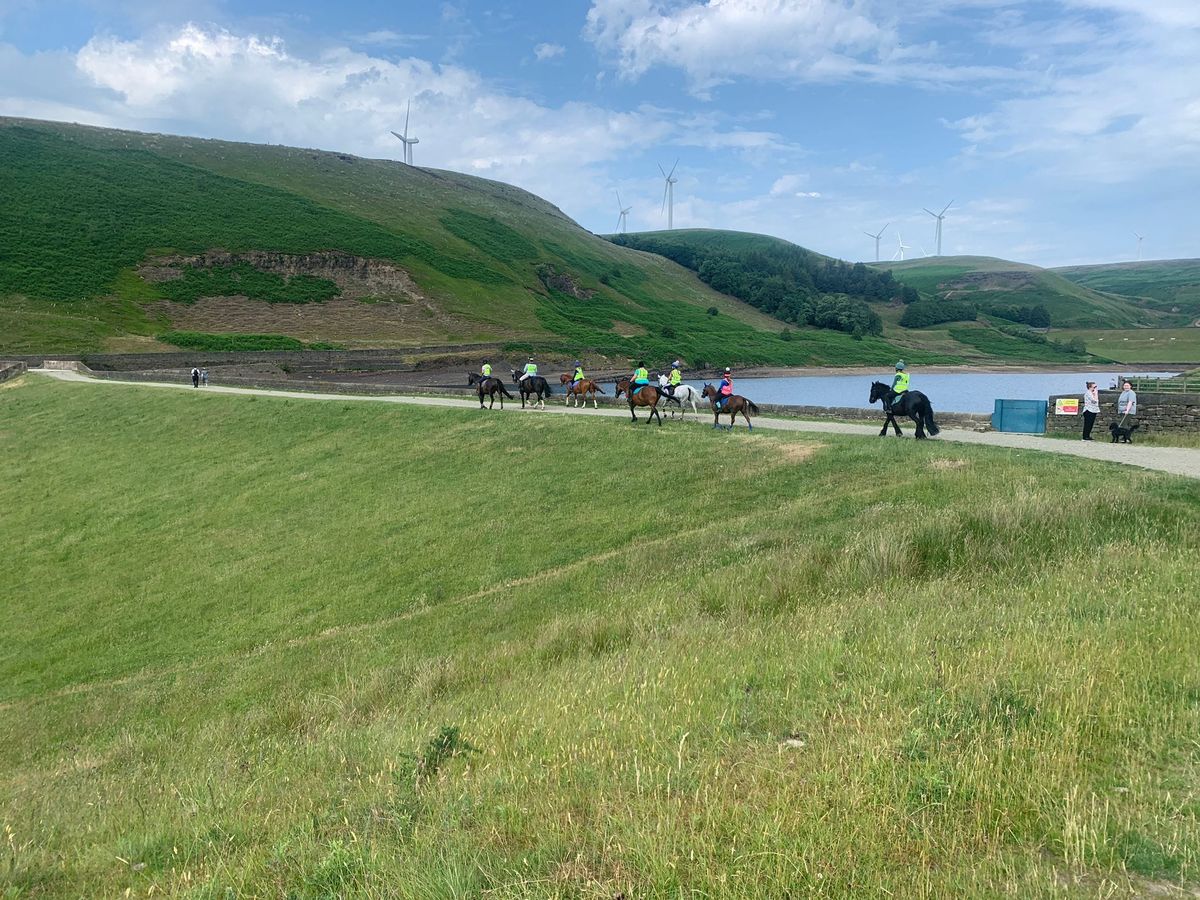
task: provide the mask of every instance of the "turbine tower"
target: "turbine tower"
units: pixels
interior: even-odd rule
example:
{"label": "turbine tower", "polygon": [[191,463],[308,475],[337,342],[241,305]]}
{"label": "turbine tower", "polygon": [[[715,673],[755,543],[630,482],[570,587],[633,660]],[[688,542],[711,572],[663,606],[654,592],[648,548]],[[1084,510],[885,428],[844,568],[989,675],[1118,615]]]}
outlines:
{"label": "turbine tower", "polygon": [[627,216],[632,207],[623,207],[618,191],[616,194],[618,201],[619,215],[617,229],[619,233],[627,233]]}
{"label": "turbine tower", "polygon": [[391,133],[404,144],[404,162],[409,165],[413,165],[412,145],[418,143],[419,139],[408,136],[408,129],[411,106],[411,101],[409,101],[406,110],[406,118],[403,134],[393,131]]}
{"label": "turbine tower", "polygon": [[673,229],[673,187],[678,181],[673,175],[678,163],[678,158],[669,173],[664,171],[661,165],[659,165],[660,170],[665,180],[663,207],[666,210],[668,218],[668,230]]}
{"label": "turbine tower", "polygon": [[936,241],[936,255],[940,257],[942,254],[942,242],[943,222],[946,212],[952,205],[954,201],[950,201],[943,209],[940,213],[935,213],[927,208],[923,209],[936,220],[936,227],[935,231]]}
{"label": "turbine tower", "polygon": [[873,238],[875,242],[875,261],[880,262],[880,240],[882,235],[890,223],[887,223],[877,234],[873,234],[866,232],[864,232],[867,236]]}
{"label": "turbine tower", "polygon": [[898,249],[896,253],[892,258],[893,261],[899,260],[900,261],[904,261],[905,257],[904,255],[905,251],[911,249],[910,245],[905,245],[899,232],[897,232],[898,245]]}
{"label": "turbine tower", "polygon": [[1142,243],[1145,237],[1135,231],[1133,233],[1137,240],[1136,251],[1136,257],[1137,261],[1141,261],[1142,257]]}

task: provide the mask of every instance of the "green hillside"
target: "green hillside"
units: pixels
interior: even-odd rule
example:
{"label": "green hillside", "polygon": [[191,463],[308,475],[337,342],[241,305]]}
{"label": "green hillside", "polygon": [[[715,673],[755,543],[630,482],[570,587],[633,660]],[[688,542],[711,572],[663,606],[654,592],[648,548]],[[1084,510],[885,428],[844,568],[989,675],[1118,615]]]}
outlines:
{"label": "green hillside", "polygon": [[[1200,492],[1192,481],[1049,454],[910,440],[635,427],[619,420],[232,396],[113,385],[66,384],[32,377],[0,387],[0,543],[6,551],[0,570],[0,897],[560,900],[564,898],[1001,897],[1165,896],[1186,895],[1200,880],[1200,822],[1194,793],[1200,690],[1196,667]],[[630,462],[653,453],[683,461],[666,478],[630,473]],[[486,466],[525,459],[537,448],[530,477],[493,477]]]}
{"label": "green hillside", "polygon": [[853,341],[850,335],[812,328],[785,340],[785,324],[705,285],[693,274],[661,257],[624,249],[585,231],[550,204],[518,188],[469,176],[328,152],[154,135],[0,118],[0,156],[6,163],[0,198],[0,352],[152,348],[173,335],[235,334],[277,345],[281,338],[322,346],[405,347],[419,344],[491,341],[566,353],[589,351],[621,360],[640,354],[660,361],[679,354],[692,365],[717,362],[796,364],[886,362],[897,350],[884,340]]}
{"label": "green hillside", "polygon": [[898,281],[917,290],[925,300],[969,301],[986,314],[1015,309],[1044,307],[1053,327],[1092,328],[1113,328],[1162,323],[1162,315],[1154,311],[1140,308],[1125,298],[1112,296],[1066,279],[1061,274],[1034,266],[987,257],[940,257],[872,264],[879,268],[891,272]]}
{"label": "green hillside", "polygon": [[1121,295],[1132,300],[1135,304],[1179,318],[1178,324],[1190,324],[1200,318],[1200,260],[1195,259],[1162,260],[1114,264],[1057,268],[1052,271],[1072,282],[1091,289]]}

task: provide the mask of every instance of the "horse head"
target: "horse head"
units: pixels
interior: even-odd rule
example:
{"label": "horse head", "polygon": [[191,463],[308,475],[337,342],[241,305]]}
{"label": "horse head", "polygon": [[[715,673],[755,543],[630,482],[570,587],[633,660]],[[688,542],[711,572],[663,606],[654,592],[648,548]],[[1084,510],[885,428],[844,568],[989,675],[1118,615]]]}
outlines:
{"label": "horse head", "polygon": [[572,379],[570,375],[564,373],[560,375],[560,385],[565,385],[569,383]]}
{"label": "horse head", "polygon": [[520,379],[520,371],[516,369],[511,370],[512,379],[514,383],[519,383]]}
{"label": "horse head", "polygon": [[630,385],[629,379],[622,379],[615,382],[616,390],[615,397],[620,397],[622,393],[628,392]]}
{"label": "horse head", "polygon": [[885,398],[889,390],[889,386],[881,382],[876,381],[872,383],[869,402],[874,403]]}
{"label": "horse head", "polygon": [[717,389],[710,383],[705,383],[705,384],[701,393],[701,397],[707,399],[713,399],[717,397]]}

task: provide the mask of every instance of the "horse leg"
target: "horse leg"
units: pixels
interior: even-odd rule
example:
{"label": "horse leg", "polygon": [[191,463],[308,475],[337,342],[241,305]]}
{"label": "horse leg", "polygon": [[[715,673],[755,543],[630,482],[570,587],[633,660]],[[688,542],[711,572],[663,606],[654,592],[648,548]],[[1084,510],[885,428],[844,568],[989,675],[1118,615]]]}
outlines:
{"label": "horse leg", "polygon": [[595,389],[591,390],[591,401],[592,399],[594,409],[598,409],[597,397]]}
{"label": "horse leg", "polygon": [[752,432],[752,424],[749,417],[747,410],[743,407],[742,413],[748,427]]}
{"label": "horse leg", "polygon": [[911,416],[916,426],[916,439],[920,440],[926,438],[926,436],[921,419],[915,414]]}
{"label": "horse leg", "polygon": [[634,409],[634,405],[632,401],[630,401],[629,406],[631,414],[632,420],[635,424],[638,421]]}

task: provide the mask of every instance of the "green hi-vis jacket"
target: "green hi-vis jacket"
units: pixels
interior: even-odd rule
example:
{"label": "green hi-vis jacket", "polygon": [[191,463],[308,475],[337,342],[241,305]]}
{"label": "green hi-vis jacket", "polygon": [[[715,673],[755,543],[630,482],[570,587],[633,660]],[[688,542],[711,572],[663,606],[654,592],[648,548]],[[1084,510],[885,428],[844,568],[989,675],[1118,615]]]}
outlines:
{"label": "green hi-vis jacket", "polygon": [[649,380],[648,370],[643,367],[638,367],[634,373],[634,382],[640,384],[646,384]]}
{"label": "green hi-vis jacket", "polygon": [[909,374],[906,372],[897,372],[893,381],[892,390],[898,393],[906,392],[909,388]]}
{"label": "green hi-vis jacket", "polygon": [[582,367],[577,367],[573,375],[573,381],[580,381],[584,380],[584,373]]}

